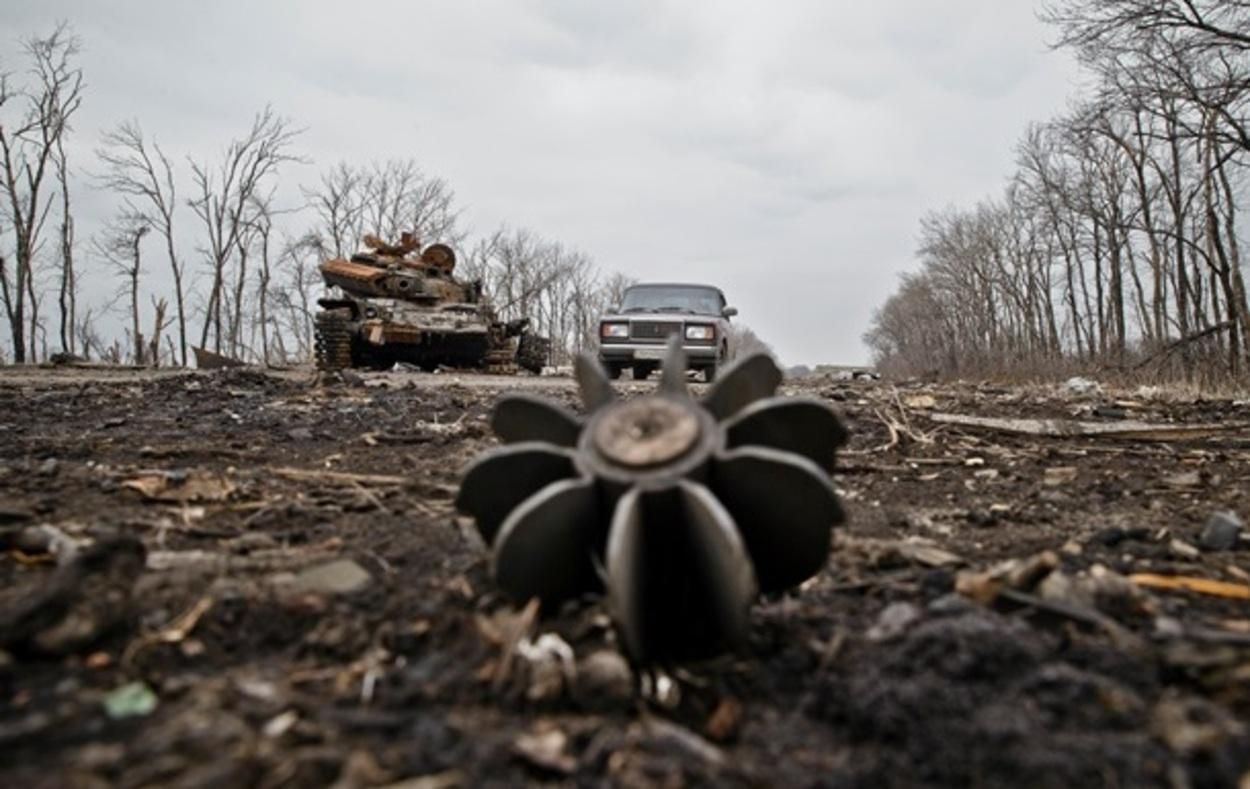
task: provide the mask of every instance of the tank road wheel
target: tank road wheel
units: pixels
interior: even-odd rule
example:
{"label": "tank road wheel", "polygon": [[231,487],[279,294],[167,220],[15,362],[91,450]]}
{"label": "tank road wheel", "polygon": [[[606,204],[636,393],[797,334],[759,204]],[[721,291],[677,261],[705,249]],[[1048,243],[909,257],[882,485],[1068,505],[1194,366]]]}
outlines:
{"label": "tank road wheel", "polygon": [[315,360],[317,369],[324,371],[335,371],[352,367],[352,336],[348,325],[351,315],[349,309],[337,308],[318,312],[315,318]]}
{"label": "tank road wheel", "polygon": [[496,375],[514,375],[516,371],[515,358],[515,350],[510,341],[505,341],[500,345],[492,348],[485,353],[480,362],[480,367],[489,374]]}
{"label": "tank road wheel", "polygon": [[523,335],[519,338],[516,356],[516,362],[519,367],[537,375],[541,373],[549,358],[551,342],[548,338],[528,333]]}

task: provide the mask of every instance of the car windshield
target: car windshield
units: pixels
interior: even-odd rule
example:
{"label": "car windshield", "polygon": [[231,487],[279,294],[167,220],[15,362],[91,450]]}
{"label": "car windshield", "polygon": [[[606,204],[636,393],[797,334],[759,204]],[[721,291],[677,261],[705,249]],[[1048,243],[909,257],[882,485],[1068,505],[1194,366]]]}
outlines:
{"label": "car windshield", "polygon": [[621,312],[674,312],[707,315],[719,315],[724,305],[720,293],[714,288],[691,286],[642,286],[628,289],[625,293],[621,307]]}

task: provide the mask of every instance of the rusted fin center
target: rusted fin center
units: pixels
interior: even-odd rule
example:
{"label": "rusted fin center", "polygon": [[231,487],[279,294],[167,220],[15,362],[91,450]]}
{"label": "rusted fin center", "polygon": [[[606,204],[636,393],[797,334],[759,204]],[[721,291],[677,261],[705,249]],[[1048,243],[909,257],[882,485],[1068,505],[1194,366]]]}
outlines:
{"label": "rusted fin center", "polygon": [[692,408],[673,400],[653,396],[639,398],[619,404],[600,419],[594,433],[594,442],[600,453],[615,464],[635,468],[655,466],[678,459],[692,448],[700,433],[699,420]]}

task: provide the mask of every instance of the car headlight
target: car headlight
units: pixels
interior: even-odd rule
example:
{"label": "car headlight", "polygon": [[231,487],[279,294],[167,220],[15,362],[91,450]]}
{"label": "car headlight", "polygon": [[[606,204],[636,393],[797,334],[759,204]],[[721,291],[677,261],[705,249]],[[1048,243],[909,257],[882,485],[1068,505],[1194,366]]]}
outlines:
{"label": "car headlight", "polygon": [[688,325],[685,330],[685,336],[687,340],[712,341],[715,337],[715,331],[713,326],[709,325]]}
{"label": "car headlight", "polygon": [[625,323],[602,323],[600,329],[600,336],[604,339],[627,339],[629,336],[629,326]]}

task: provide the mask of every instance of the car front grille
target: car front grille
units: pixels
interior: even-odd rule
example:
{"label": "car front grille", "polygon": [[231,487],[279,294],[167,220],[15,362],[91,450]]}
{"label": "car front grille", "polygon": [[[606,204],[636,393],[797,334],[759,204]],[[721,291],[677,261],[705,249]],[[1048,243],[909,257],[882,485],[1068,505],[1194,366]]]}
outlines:
{"label": "car front grille", "polygon": [[636,321],[631,324],[631,339],[642,340],[664,340],[672,335],[681,333],[683,324],[679,322]]}

